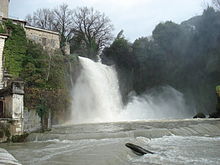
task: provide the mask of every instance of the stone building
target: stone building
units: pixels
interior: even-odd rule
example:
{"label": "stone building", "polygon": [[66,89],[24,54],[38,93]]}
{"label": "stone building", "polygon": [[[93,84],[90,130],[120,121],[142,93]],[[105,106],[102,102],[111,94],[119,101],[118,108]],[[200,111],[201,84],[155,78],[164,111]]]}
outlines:
{"label": "stone building", "polygon": [[[5,41],[5,40],[7,37],[7,35],[1,34],[0,35],[0,59],[3,59],[3,52]],[[3,65],[3,60],[0,60],[0,88],[1,90],[4,86],[3,78],[4,78],[3,74],[4,70]]]}
{"label": "stone building", "polygon": [[11,20],[14,24],[18,24],[22,26],[24,29],[26,33],[26,37],[31,40],[43,46],[44,49],[49,51],[53,51],[60,48],[60,36],[58,32],[47,30],[26,25],[27,23],[26,21],[12,18],[8,18],[8,9],[10,0],[0,0],[0,20],[4,21],[9,20]]}
{"label": "stone building", "polygon": [[8,16],[8,12],[9,4],[10,0],[0,0],[0,17],[4,17],[7,18]]}
{"label": "stone building", "polygon": [[25,25],[27,26],[25,26],[26,37],[34,42],[42,45],[44,49],[49,50],[55,50],[60,48],[60,36],[58,32],[47,30]]}
{"label": "stone building", "polygon": [[2,21],[4,21],[11,20],[14,24],[22,26],[24,28],[25,28],[26,22],[26,21],[12,18],[8,18],[4,17],[3,19],[2,17]]}

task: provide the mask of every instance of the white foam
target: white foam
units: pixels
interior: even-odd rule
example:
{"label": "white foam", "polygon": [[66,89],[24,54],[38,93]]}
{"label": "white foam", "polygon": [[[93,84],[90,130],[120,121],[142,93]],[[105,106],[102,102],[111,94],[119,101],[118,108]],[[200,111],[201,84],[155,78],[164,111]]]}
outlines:
{"label": "white foam", "polygon": [[165,136],[161,138],[157,138],[149,140],[149,139],[142,137],[137,138],[139,141],[140,139],[142,143],[144,143],[142,147],[146,148],[147,149],[152,148],[150,149],[156,153],[152,155],[149,154],[142,157],[129,156],[129,160],[133,163],[147,163],[168,165],[168,164],[172,165],[173,164],[189,164],[202,165],[200,164],[207,165],[211,164],[215,165],[220,164],[219,151],[220,153],[220,137],[206,137],[190,136],[186,137],[180,136]]}

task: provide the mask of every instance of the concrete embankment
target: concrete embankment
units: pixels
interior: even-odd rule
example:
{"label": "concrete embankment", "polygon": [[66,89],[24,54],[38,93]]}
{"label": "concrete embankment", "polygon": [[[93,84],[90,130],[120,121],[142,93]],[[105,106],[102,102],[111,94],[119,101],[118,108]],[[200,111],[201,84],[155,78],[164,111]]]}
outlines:
{"label": "concrete embankment", "polygon": [[15,156],[13,156],[4,149],[0,148],[0,164],[3,165],[22,165],[13,157]]}
{"label": "concrete embankment", "polygon": [[51,132],[43,133],[35,133],[31,134],[28,138],[29,141],[42,141],[55,139],[66,140],[92,139],[120,138],[131,137],[137,137],[156,138],[173,135],[182,136],[220,136],[220,119],[186,119],[182,120],[168,120],[146,121],[123,122],[113,123],[107,123],[85,124],[78,125],[60,126],[54,127]]}

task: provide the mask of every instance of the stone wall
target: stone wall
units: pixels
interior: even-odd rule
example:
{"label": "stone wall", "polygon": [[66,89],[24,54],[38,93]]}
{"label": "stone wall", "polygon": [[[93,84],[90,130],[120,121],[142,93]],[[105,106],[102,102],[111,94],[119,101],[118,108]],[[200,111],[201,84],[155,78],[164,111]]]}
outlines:
{"label": "stone wall", "polygon": [[[18,135],[22,135],[24,131],[24,125],[23,120],[24,122],[23,116],[24,102],[23,104],[24,90],[24,85],[22,81],[12,81],[8,87],[0,90],[0,97],[3,103],[3,109],[3,113],[0,119],[0,142],[3,141],[5,141],[7,139],[11,139],[11,137]],[[2,112],[2,109],[0,109],[1,110]]]}
{"label": "stone wall", "polygon": [[4,142],[11,139],[13,137],[11,136],[22,135],[23,133],[23,121],[21,120],[16,120],[8,118],[6,118],[0,120],[0,142]]}
{"label": "stone wall", "polygon": [[8,10],[9,4],[9,0],[0,0],[0,17],[6,17],[7,19],[8,15]]}
{"label": "stone wall", "polygon": [[[7,37],[3,35],[0,35],[0,59],[3,59],[3,52],[5,41],[5,40]],[[3,87],[3,60],[0,60],[0,89],[4,88]]]}
{"label": "stone wall", "polygon": [[60,38],[59,33],[43,29],[33,27],[29,26],[25,26],[25,29],[27,38],[35,42],[36,43],[40,44],[47,50],[55,50],[60,48]]}
{"label": "stone wall", "polygon": [[10,125],[8,121],[6,120],[0,120],[0,142],[4,142],[8,140],[9,137],[10,139]]}
{"label": "stone wall", "polygon": [[10,96],[5,96],[4,99],[4,110],[3,108],[4,112],[3,113],[5,118],[12,118],[12,108],[13,110],[12,105],[12,97]]}
{"label": "stone wall", "polygon": [[36,131],[41,129],[41,120],[37,113],[36,114],[36,110],[29,110],[25,109],[24,112],[24,132],[31,132]]}
{"label": "stone wall", "polygon": [[23,99],[24,101],[24,96],[19,94],[13,94],[12,99],[13,111],[12,118],[15,119],[23,119],[23,111],[24,107],[24,103]]}

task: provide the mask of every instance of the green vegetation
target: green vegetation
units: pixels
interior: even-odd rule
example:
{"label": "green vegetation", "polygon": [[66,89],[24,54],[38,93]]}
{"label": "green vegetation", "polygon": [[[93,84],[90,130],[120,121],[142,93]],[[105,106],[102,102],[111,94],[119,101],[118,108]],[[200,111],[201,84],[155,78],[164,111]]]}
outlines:
{"label": "green vegetation", "polygon": [[[70,56],[63,56],[61,52],[58,51],[53,54],[48,53],[43,50],[41,46],[36,44],[32,42],[28,42],[28,48],[27,55],[24,61],[23,66],[23,70],[21,74],[22,79],[24,80],[26,85],[25,92],[26,93],[25,98],[25,106],[29,109],[36,109],[38,114],[41,118],[43,124],[43,118],[47,116],[50,110],[55,118],[56,118],[58,113],[61,116],[59,117],[65,119],[65,112],[68,108],[70,103],[69,97],[70,98],[69,88],[70,82],[70,77],[67,75],[70,74],[70,67],[69,63],[73,64],[77,63],[77,58],[73,58]],[[61,119],[56,119],[56,121],[60,120]]]}
{"label": "green vegetation", "polygon": [[20,74],[23,68],[22,64],[26,54],[27,48],[27,41],[24,29],[21,26],[13,24],[11,21],[6,21],[4,23],[6,27],[8,32],[9,32],[10,36],[7,40],[5,44],[4,52],[5,62],[5,67],[7,70],[14,78],[19,77]]}
{"label": "green vegetation", "polygon": [[217,86],[216,87],[216,92],[220,92],[220,85],[219,85]]}
{"label": "green vegetation", "polygon": [[25,142],[27,137],[28,137],[29,134],[27,133],[22,134],[24,135],[15,135],[11,137],[10,142],[17,143],[21,143]]}
{"label": "green vegetation", "polygon": [[[120,34],[111,45],[111,46],[104,49],[102,57],[105,61],[113,61],[116,65],[118,72],[119,72],[120,84],[127,84],[126,86],[122,85],[120,87],[125,101],[126,100],[127,94],[133,90],[140,95],[148,89],[165,85],[169,85],[184,93],[188,105],[196,103],[196,108],[202,112],[211,112],[215,110],[216,99],[215,96],[215,86],[219,85],[220,79],[220,12],[208,7],[201,16],[194,17],[180,24],[177,24],[170,21],[158,24],[154,30],[152,38],[143,37],[134,41],[134,43],[130,43]],[[132,80],[128,81],[127,77]]]}
{"label": "green vegetation", "polygon": [[4,24],[0,23],[0,33],[4,33],[2,34],[6,33],[6,29]]}
{"label": "green vegetation", "polygon": [[70,103],[69,98],[69,91],[70,79],[67,75],[71,73],[70,64],[77,64],[77,58],[70,56],[63,56],[60,50],[53,52],[49,52],[44,50],[42,46],[26,39],[25,30],[19,25],[14,24],[9,21],[5,21],[4,25],[9,33],[9,37],[5,44],[4,50],[5,64],[5,68],[10,75],[12,75],[12,79],[22,79],[25,83],[25,107],[28,109],[35,109],[36,111],[43,121],[50,110],[56,117],[56,114],[63,115],[63,118],[65,118],[64,113],[68,108]]}

